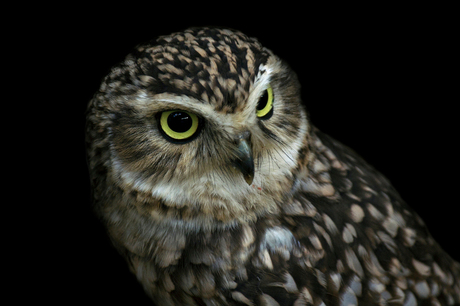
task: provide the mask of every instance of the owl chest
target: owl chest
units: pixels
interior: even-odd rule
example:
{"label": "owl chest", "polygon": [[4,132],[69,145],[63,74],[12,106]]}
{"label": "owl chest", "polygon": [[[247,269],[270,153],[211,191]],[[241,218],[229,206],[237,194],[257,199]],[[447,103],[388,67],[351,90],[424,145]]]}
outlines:
{"label": "owl chest", "polygon": [[230,231],[223,231],[216,234],[198,234],[188,237],[182,250],[168,250],[156,245],[154,257],[150,259],[132,256],[131,261],[132,270],[144,287],[145,291],[155,300],[169,301],[166,305],[196,305],[196,299],[215,301],[223,305],[232,305],[230,301],[251,301],[257,298],[261,291],[261,287],[267,282],[267,274],[271,275],[275,283],[277,277],[284,279],[281,272],[287,265],[295,244],[292,234],[284,228],[276,226],[271,228],[262,230],[252,226],[245,225]]}

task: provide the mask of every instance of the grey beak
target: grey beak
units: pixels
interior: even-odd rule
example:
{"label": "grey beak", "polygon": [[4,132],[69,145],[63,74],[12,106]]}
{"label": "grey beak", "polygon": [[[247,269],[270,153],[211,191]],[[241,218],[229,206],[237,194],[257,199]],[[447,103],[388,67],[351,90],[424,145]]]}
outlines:
{"label": "grey beak", "polygon": [[254,162],[251,148],[249,144],[249,136],[250,136],[249,132],[244,132],[242,136],[238,138],[237,143],[237,157],[234,161],[234,166],[242,172],[244,178],[248,185],[252,184],[254,176]]}

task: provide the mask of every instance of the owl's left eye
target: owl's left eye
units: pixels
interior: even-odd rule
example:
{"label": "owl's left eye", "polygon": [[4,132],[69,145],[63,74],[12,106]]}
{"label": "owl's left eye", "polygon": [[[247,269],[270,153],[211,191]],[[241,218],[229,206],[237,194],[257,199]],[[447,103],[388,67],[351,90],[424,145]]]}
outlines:
{"label": "owl's left eye", "polygon": [[172,111],[166,111],[161,113],[160,118],[160,129],[170,140],[180,142],[187,142],[193,139],[197,135],[199,128],[200,119],[193,113],[181,110],[174,110]]}
{"label": "owl's left eye", "polygon": [[273,91],[270,85],[264,92],[262,95],[259,99],[257,106],[257,116],[261,119],[265,120],[270,118],[272,116],[273,112]]}

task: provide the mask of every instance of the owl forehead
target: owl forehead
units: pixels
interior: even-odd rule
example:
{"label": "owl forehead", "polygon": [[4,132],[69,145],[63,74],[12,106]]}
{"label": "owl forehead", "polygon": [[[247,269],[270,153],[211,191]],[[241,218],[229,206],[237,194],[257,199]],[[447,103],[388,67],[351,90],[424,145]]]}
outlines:
{"label": "owl forehead", "polygon": [[139,46],[134,53],[140,71],[138,77],[145,82],[147,91],[154,95],[164,93],[190,96],[201,102],[213,105],[215,110],[233,114],[237,109],[244,107],[255,80],[265,72],[261,67],[266,63],[270,55],[269,51],[261,46],[259,42],[239,32],[221,29],[205,29],[192,29],[162,37],[152,43]]}

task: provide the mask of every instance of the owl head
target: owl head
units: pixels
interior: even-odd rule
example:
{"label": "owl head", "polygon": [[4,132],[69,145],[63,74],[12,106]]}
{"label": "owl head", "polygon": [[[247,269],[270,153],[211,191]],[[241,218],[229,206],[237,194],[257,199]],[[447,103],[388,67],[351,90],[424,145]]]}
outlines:
{"label": "owl head", "polygon": [[100,201],[121,190],[125,194],[134,195],[138,205],[148,207],[148,213],[159,220],[174,219],[184,223],[188,219],[204,224],[211,222],[230,223],[235,220],[245,221],[253,219],[258,215],[275,211],[283,196],[291,189],[300,165],[299,159],[304,158],[309,127],[306,114],[300,99],[300,88],[295,73],[281,60],[257,41],[239,32],[223,29],[199,28],[169,35],[139,46],[108,74],[89,105],[87,121],[88,156],[95,195]]}

